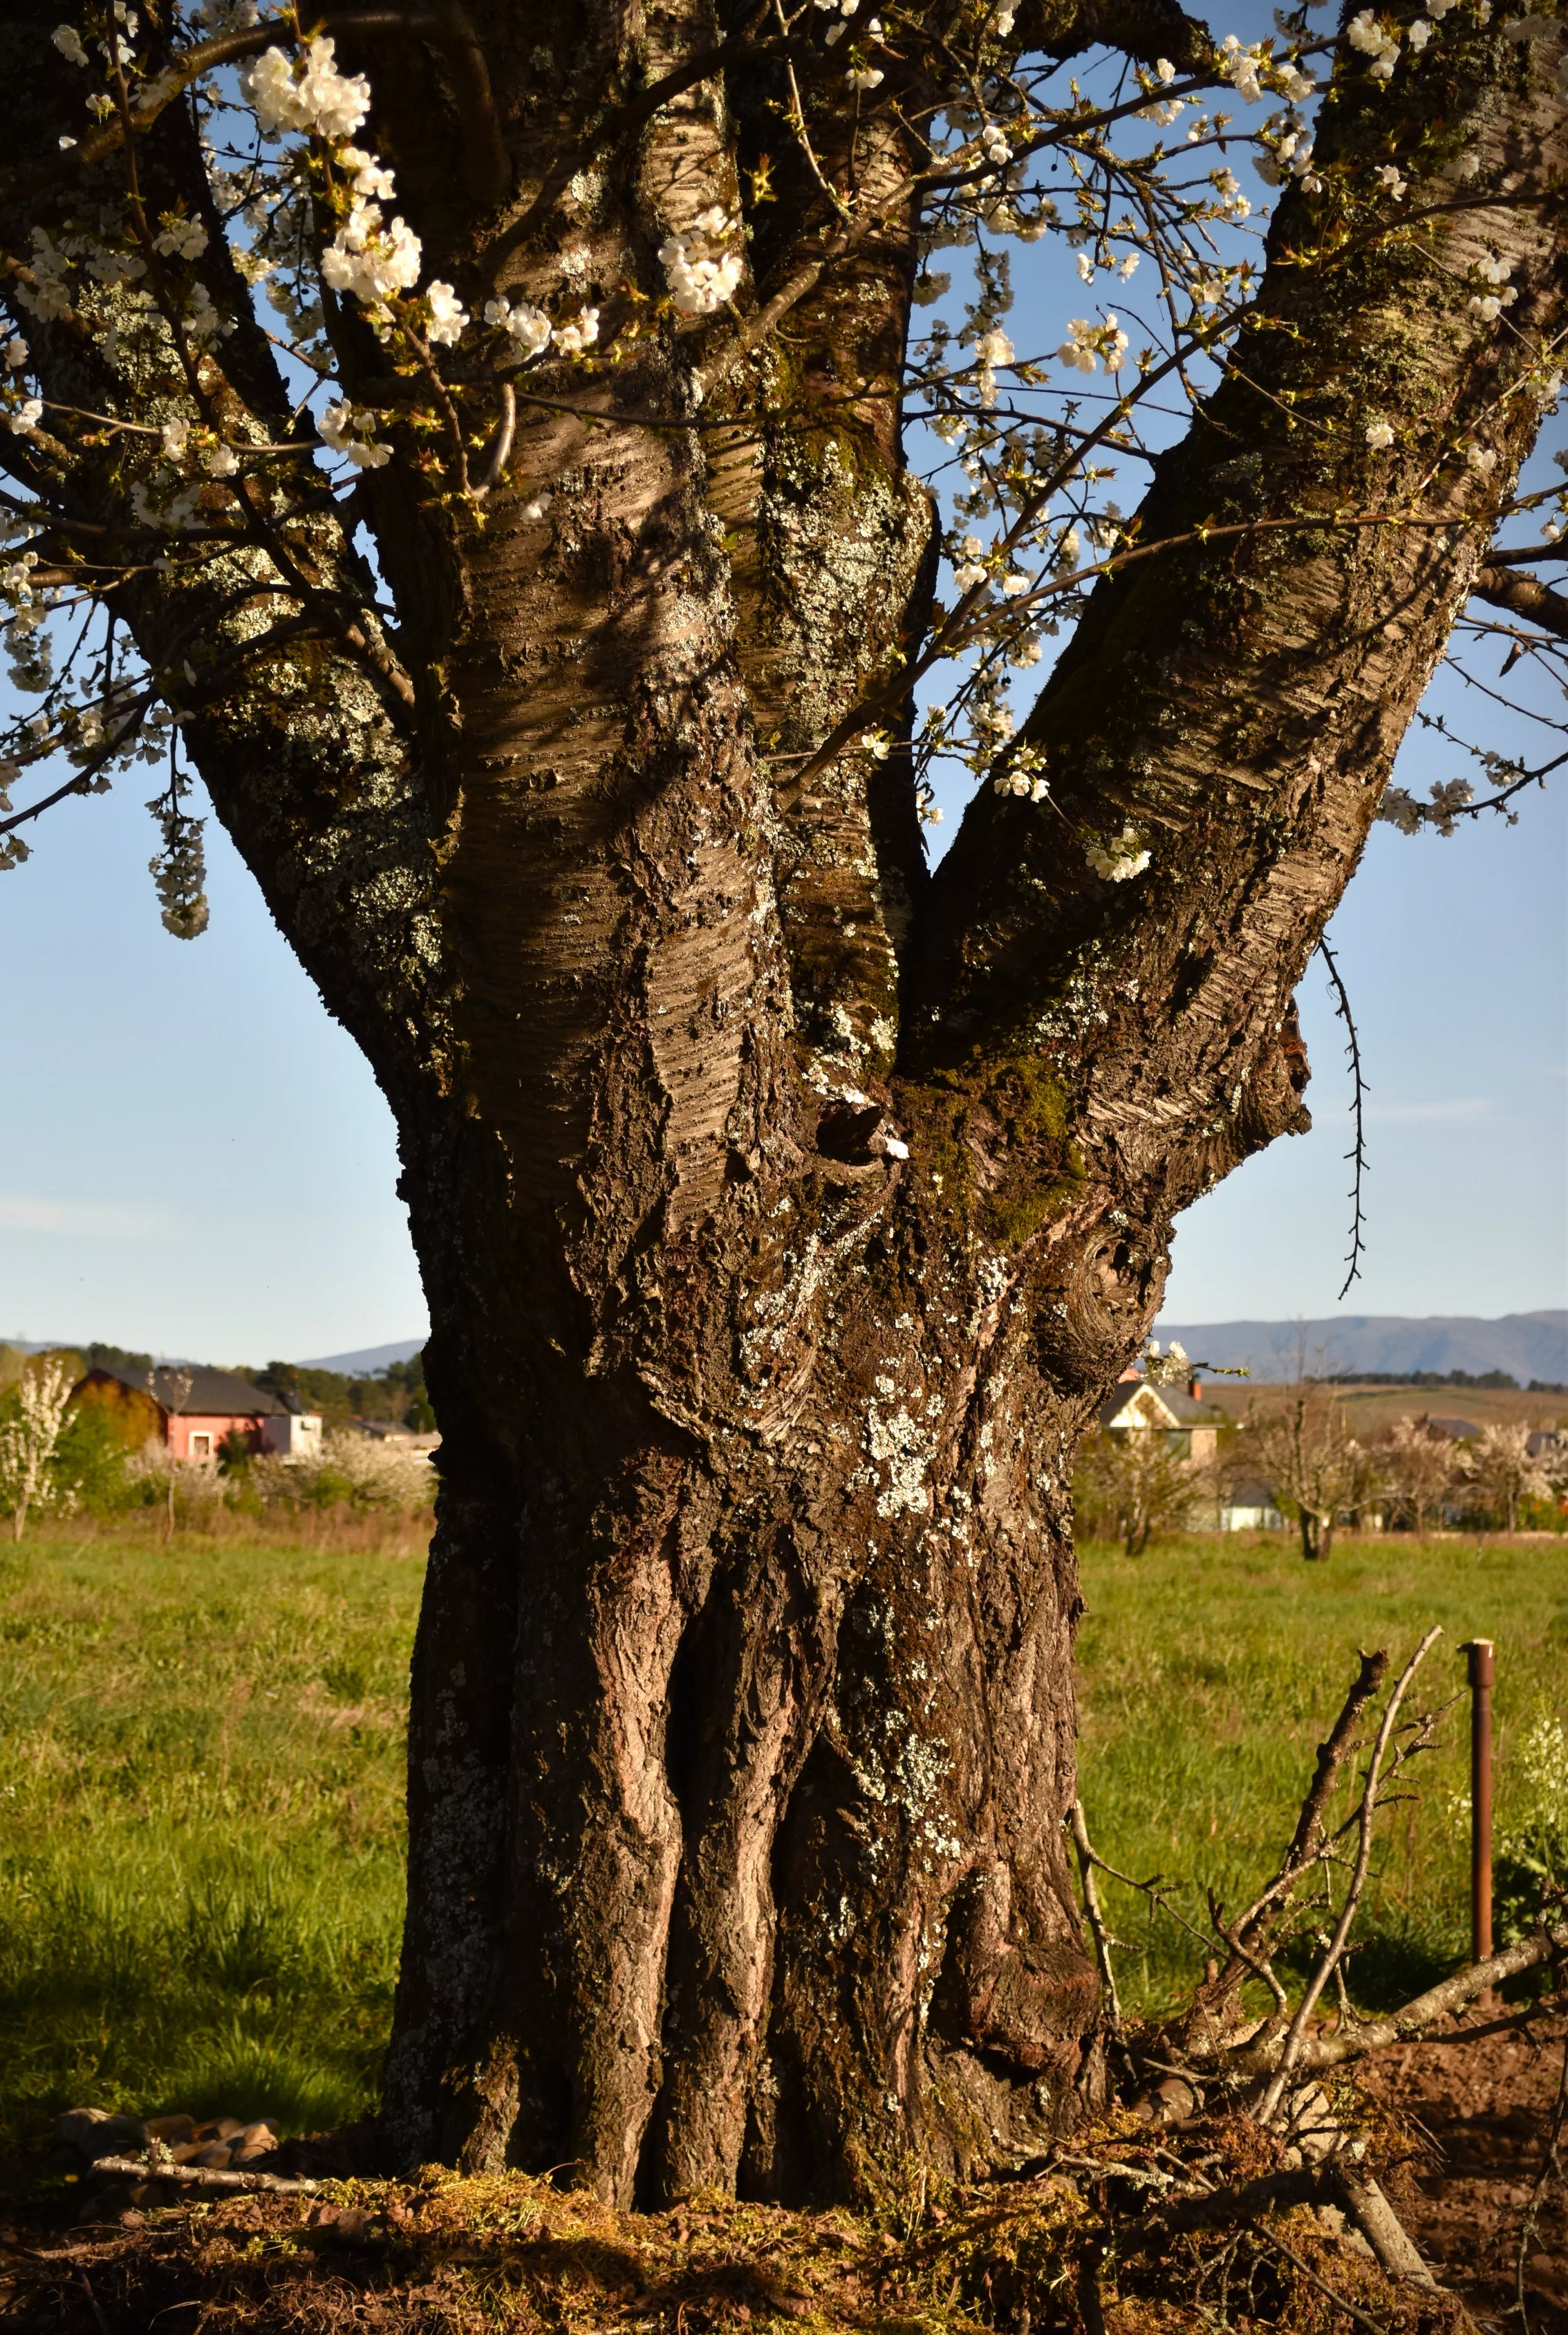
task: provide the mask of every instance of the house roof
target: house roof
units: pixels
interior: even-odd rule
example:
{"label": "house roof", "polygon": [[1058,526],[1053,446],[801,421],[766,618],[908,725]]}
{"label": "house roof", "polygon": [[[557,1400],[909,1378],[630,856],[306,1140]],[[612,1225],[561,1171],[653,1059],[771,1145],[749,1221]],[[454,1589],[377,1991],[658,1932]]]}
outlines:
{"label": "house roof", "polygon": [[285,1415],[288,1407],[278,1398],[235,1372],[202,1366],[188,1366],[178,1370],[160,1365],[152,1371],[150,1390],[146,1379],[128,1371],[96,1369],[82,1383],[110,1380],[142,1394],[150,1392],[161,1409],[178,1415],[247,1418]]}
{"label": "house roof", "polygon": [[1217,1426],[1223,1422],[1215,1408],[1191,1397],[1185,1389],[1171,1385],[1152,1386],[1140,1380],[1136,1384],[1120,1381],[1100,1408],[1099,1419],[1102,1427],[1111,1427],[1136,1404],[1131,1415],[1136,1419],[1154,1403],[1164,1415],[1160,1423],[1167,1427],[1189,1427],[1195,1424]]}
{"label": "house roof", "polygon": [[1222,1504],[1225,1509],[1246,1508],[1273,1508],[1276,1507],[1275,1495],[1271,1486],[1261,1480],[1249,1479],[1236,1482],[1224,1494]]}

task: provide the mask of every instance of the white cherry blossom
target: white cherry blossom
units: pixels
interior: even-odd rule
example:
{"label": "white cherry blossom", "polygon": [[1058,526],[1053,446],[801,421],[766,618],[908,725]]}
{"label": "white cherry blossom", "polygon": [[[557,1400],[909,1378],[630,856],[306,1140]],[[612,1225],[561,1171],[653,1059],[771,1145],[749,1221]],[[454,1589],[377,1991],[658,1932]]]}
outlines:
{"label": "white cherry blossom", "polygon": [[425,294],[431,314],[427,334],[431,344],[450,346],[456,344],[470,320],[450,285],[438,279],[431,282]]}
{"label": "white cherry blossom", "polygon": [[1085,846],[1085,857],[1096,872],[1109,881],[1123,882],[1138,875],[1149,865],[1151,854],[1142,844],[1132,825],[1124,825],[1120,835],[1103,843],[1090,842]]}
{"label": "white cherry blossom", "polygon": [[556,328],[555,337],[557,347],[566,355],[576,354],[595,344],[598,338],[599,311],[596,306],[586,306],[575,320]]}
{"label": "white cherry blossom", "polygon": [[522,354],[530,356],[540,355],[550,343],[553,329],[548,315],[525,300],[513,303],[504,296],[487,302],[483,313],[485,322],[506,331]]}

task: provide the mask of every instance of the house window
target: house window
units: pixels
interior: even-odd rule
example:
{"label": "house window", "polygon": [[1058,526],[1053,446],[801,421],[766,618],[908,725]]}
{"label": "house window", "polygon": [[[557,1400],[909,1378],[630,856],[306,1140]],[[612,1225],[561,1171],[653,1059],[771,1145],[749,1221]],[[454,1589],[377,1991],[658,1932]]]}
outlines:
{"label": "house window", "polygon": [[210,1458],[212,1455],[212,1436],[210,1431],[192,1431],[189,1438],[189,1455],[194,1459]]}

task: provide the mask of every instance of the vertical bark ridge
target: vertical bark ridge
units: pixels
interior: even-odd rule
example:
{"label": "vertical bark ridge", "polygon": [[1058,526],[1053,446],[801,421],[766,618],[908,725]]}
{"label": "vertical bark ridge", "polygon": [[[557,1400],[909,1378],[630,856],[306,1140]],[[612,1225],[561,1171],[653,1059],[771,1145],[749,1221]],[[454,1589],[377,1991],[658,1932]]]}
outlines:
{"label": "vertical bark ridge", "polygon": [[[925,872],[907,757],[907,722],[892,724],[886,763],[861,748],[843,756],[802,795],[790,775],[870,683],[883,681],[923,623],[934,576],[935,512],[930,495],[905,466],[897,390],[916,258],[913,207],[868,240],[787,317],[777,345],[760,354],[726,395],[742,415],[733,434],[719,434],[711,455],[709,498],[728,528],[740,659],[760,742],[772,767],[780,821],[775,848],[776,879],[801,1040],[817,1055],[816,1082],[824,1090],[886,1078],[895,1054],[900,999],[900,960]],[[803,234],[826,236],[837,222],[805,158],[787,146],[773,202],[754,211],[752,256],[761,300],[799,261]],[[905,140],[883,122],[858,131],[851,120],[818,156],[823,179],[869,204],[887,201],[911,165]],[[771,71],[736,73],[734,104],[743,167],[769,169],[785,82]]]}

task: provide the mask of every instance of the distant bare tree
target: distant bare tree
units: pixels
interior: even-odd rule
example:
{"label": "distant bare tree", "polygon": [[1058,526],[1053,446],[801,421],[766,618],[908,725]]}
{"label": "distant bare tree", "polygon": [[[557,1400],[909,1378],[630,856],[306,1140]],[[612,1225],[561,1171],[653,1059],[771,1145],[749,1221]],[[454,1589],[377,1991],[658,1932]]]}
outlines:
{"label": "distant bare tree", "polygon": [[1187,1525],[1200,1486],[1190,1461],[1158,1429],[1137,1429],[1116,1431],[1103,1429],[1085,1439],[1074,1486],[1076,1507],[1088,1527],[1120,1539],[1128,1556],[1141,1555],[1153,1538]]}
{"label": "distant bare tree", "polygon": [[1452,1439],[1433,1426],[1428,1414],[1418,1418],[1402,1417],[1395,1420],[1386,1438],[1370,1453],[1382,1489],[1408,1514],[1417,1533],[1421,1533],[1435,1512],[1440,1516],[1444,1499],[1454,1485],[1459,1461]]}
{"label": "distant bare tree", "polygon": [[194,1375],[189,1369],[148,1368],[146,1387],[153,1400],[166,1413],[170,1423],[166,1431],[167,1497],[166,1516],[166,1539],[172,1540],[176,1524],[175,1494],[178,1465],[173,1439],[172,1419],[181,1410],[194,1382]]}
{"label": "distant bare tree", "polygon": [[1372,1454],[1352,1436],[1343,1406],[1332,1393],[1302,1376],[1292,1387],[1284,1402],[1250,1405],[1239,1442],[1238,1458],[1245,1454],[1251,1472],[1269,1481],[1279,1502],[1297,1508],[1303,1556],[1311,1562],[1328,1559],[1340,1512],[1360,1508],[1373,1493],[1378,1473]]}
{"label": "distant bare tree", "polygon": [[58,1446],[73,1378],[70,1365],[59,1356],[45,1356],[24,1368],[15,1388],[15,1407],[0,1425],[0,1481],[12,1505],[14,1542],[23,1539],[27,1514],[44,1488],[45,1473]]}
{"label": "distant bare tree", "polygon": [[1523,1498],[1549,1497],[1553,1487],[1545,1468],[1529,1453],[1528,1445],[1532,1429],[1526,1422],[1501,1422],[1486,1426],[1476,1442],[1466,1448],[1460,1462],[1475,1504],[1485,1512],[1504,1516],[1505,1530],[1511,1536],[1516,1531],[1519,1507]]}

